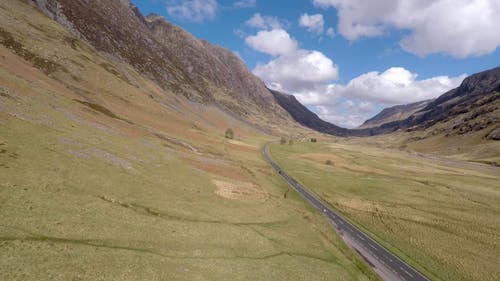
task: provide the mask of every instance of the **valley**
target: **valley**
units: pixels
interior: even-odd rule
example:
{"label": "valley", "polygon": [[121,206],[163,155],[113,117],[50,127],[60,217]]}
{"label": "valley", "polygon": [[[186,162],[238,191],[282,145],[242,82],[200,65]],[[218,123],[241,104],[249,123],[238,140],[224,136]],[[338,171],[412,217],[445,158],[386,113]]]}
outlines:
{"label": "valley", "polygon": [[427,156],[364,144],[353,144],[341,139],[333,142],[320,144],[304,143],[289,145],[274,144],[270,147],[271,155],[283,169],[302,184],[308,187],[319,198],[341,213],[391,251],[422,272],[432,280],[495,280],[497,275],[496,268],[496,258],[498,254],[498,235],[500,227],[498,223],[500,195],[499,177],[500,168],[487,165]]}
{"label": "valley", "polygon": [[[498,275],[500,228],[500,67],[467,76],[461,85],[432,100],[388,108],[357,129],[346,129],[323,120],[292,95],[273,90],[250,70],[238,53],[197,38],[158,14],[143,15],[129,0],[90,1],[78,0],[6,0],[0,2],[0,280],[388,280],[402,280],[411,268],[402,266],[396,275],[385,275],[332,229],[331,218],[336,212],[361,231],[431,280],[496,280]],[[261,153],[267,143],[270,157],[288,174],[328,205],[331,212],[319,210],[290,187]]]}

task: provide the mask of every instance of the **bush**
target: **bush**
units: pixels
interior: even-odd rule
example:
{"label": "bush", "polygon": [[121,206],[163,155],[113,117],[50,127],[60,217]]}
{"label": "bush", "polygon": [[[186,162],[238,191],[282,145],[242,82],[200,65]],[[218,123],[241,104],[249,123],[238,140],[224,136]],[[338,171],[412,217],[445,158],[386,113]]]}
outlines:
{"label": "bush", "polygon": [[280,145],[281,143],[282,145],[287,143],[286,139],[283,137],[281,137],[280,141]]}
{"label": "bush", "polygon": [[289,145],[293,145],[293,141],[291,138],[288,142]]}
{"label": "bush", "polygon": [[326,160],[325,163],[327,165],[335,166],[334,165],[334,163],[330,160]]}
{"label": "bush", "polygon": [[310,142],[315,143],[317,142],[317,139],[316,138],[312,138],[311,137]]}
{"label": "bush", "polygon": [[234,139],[234,131],[230,128],[228,128],[225,133],[225,137],[228,139]]}

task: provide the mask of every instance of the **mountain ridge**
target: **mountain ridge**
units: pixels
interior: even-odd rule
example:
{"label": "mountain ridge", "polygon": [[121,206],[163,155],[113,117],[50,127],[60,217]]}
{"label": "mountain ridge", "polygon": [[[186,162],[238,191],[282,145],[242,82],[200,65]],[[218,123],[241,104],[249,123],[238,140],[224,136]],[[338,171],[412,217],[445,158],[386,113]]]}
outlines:
{"label": "mountain ridge", "polygon": [[[479,117],[486,116],[483,124],[473,124],[466,128],[462,129],[462,133],[466,133],[472,130],[476,131],[496,126],[500,121],[496,114],[498,109],[500,86],[500,67],[473,74],[463,80],[460,86],[445,93],[435,99],[406,105],[397,106],[383,110],[380,114],[366,121],[374,120],[383,117],[381,121],[387,121],[372,127],[368,127],[353,129],[345,129],[332,124],[328,125],[321,121],[310,122],[304,119],[304,115],[314,121],[318,117],[303,106],[299,105],[297,100],[292,98],[284,99],[283,94],[274,96],[283,101],[279,103],[302,125],[321,132],[341,136],[350,136],[365,137],[393,133],[397,131],[420,131],[428,129],[439,123],[443,123],[459,115],[474,115],[466,118],[469,123]],[[455,124],[449,129],[440,129],[450,135],[461,125]],[[397,120],[389,120],[396,114],[402,114],[404,118],[394,118]],[[383,113],[389,113],[389,119],[384,119]],[[482,111],[478,108],[488,106],[488,109]],[[468,104],[475,108],[467,108]],[[405,109],[411,111],[403,113]]]}
{"label": "mountain ridge", "polygon": [[196,102],[216,105],[235,116],[260,127],[277,128],[283,124],[296,126],[287,112],[278,105],[261,80],[257,78],[233,52],[196,38],[181,28],[170,23],[164,18],[155,14],[143,16],[137,7],[127,0],[94,1],[90,4],[82,0],[30,0],[47,15],[61,24],[74,34],[84,39],[101,52],[127,63],[157,83],[161,87]]}
{"label": "mountain ridge", "polygon": [[397,105],[390,107],[385,108],[379,113],[364,122],[358,129],[363,129],[376,127],[390,122],[395,121],[402,120],[407,118],[416,112],[419,111],[429,104],[432,100],[426,100],[408,104]]}

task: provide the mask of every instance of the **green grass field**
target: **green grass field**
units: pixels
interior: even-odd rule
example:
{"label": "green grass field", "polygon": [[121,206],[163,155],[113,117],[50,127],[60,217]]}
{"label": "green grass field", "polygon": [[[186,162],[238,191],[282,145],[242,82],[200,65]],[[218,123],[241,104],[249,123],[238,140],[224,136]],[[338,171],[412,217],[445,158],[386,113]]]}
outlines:
{"label": "green grass field", "polygon": [[[10,0],[0,2],[1,41],[10,47],[0,46],[0,280],[308,280],[378,280],[374,273],[353,254],[334,232],[328,222],[297,195],[282,196],[288,188],[261,157],[260,146],[271,138],[215,108],[193,103],[162,89],[126,65],[110,61],[23,1]],[[38,61],[55,61],[65,68],[53,68],[48,77],[45,69],[32,64]],[[235,130],[235,140],[224,139],[224,132],[229,126]]]}
{"label": "green grass field", "polygon": [[376,148],[368,145],[343,143],[299,143],[292,145],[273,144],[271,151],[273,158],[289,173],[340,212],[370,233],[375,238],[433,279],[440,280],[496,280],[500,274],[500,191],[500,169],[495,167],[433,157],[425,157],[395,150]]}

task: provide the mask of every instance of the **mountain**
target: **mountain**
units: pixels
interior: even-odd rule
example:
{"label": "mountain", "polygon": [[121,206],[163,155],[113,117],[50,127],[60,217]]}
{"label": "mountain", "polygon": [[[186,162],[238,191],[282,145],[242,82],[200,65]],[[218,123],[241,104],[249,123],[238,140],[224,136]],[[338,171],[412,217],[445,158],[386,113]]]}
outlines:
{"label": "mountain", "polygon": [[300,124],[304,126],[323,133],[339,136],[346,136],[351,132],[347,129],[334,125],[319,118],[318,116],[303,105],[292,95],[282,93],[273,90],[269,90],[275,98],[278,104],[286,110],[292,117],[296,121]]}
{"label": "mountain", "polygon": [[360,137],[373,136],[401,132],[424,132],[428,135],[444,134],[448,136],[453,135],[463,135],[468,133],[480,131],[485,138],[494,140],[498,138],[498,129],[500,125],[500,92],[500,67],[472,75],[466,78],[458,88],[452,90],[433,100],[429,100],[406,105],[395,106],[384,110],[374,117],[368,120],[358,129],[344,129],[322,120],[318,116],[302,105],[292,96],[283,94],[273,91],[272,92],[278,103],[299,123],[306,127],[325,133],[338,136],[356,136]]}
{"label": "mountain", "polygon": [[123,0],[95,1],[73,0],[33,0],[38,7],[77,36],[87,41],[99,51],[114,59],[131,65],[139,72],[153,80],[164,89],[186,97],[195,102],[214,104],[236,117],[262,127],[278,127],[284,124],[295,126],[293,120],[274,100],[273,96],[266,88],[263,82],[251,73],[242,61],[231,51],[196,38],[182,29],[170,23],[160,16],[153,14],[145,17],[129,1]]}
{"label": "mountain", "polygon": [[405,119],[391,122],[383,124],[370,130],[375,134],[385,131],[389,131],[403,130],[414,131],[430,129],[434,129],[434,133],[438,131],[446,132],[448,134],[464,134],[473,131],[477,131],[489,129],[499,126],[500,120],[500,66],[493,69],[478,73],[467,77],[458,88],[453,89],[432,101],[428,102],[423,108],[415,112]]}
{"label": "mountain", "polygon": [[365,121],[358,129],[363,129],[376,127],[386,123],[389,123],[394,121],[403,120],[407,118],[416,112],[419,111],[428,105],[432,100],[425,100],[427,101],[422,101],[410,104],[402,105],[398,105],[384,109],[379,113],[375,116]]}

